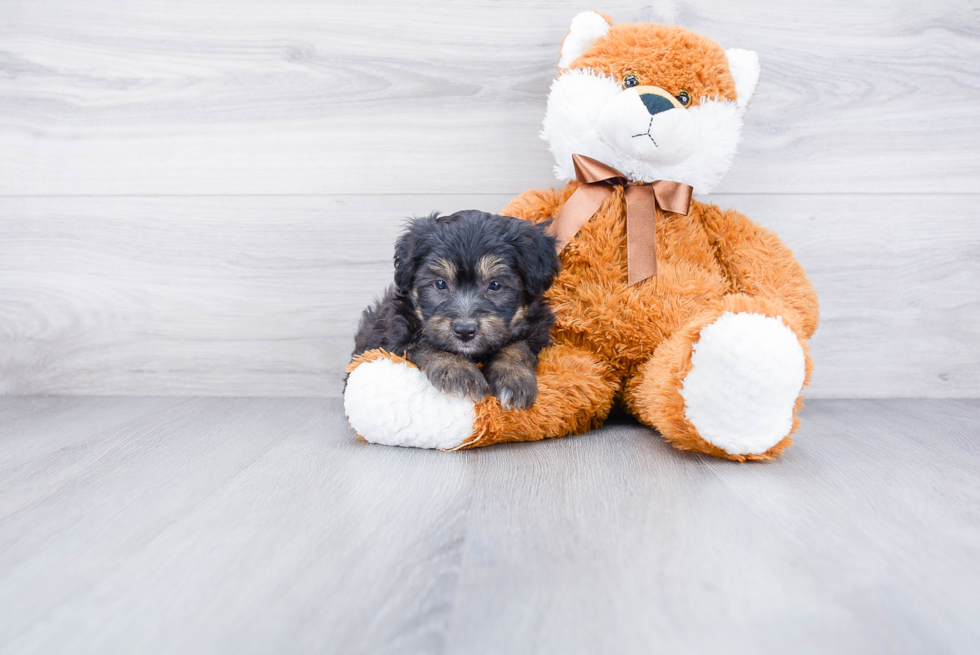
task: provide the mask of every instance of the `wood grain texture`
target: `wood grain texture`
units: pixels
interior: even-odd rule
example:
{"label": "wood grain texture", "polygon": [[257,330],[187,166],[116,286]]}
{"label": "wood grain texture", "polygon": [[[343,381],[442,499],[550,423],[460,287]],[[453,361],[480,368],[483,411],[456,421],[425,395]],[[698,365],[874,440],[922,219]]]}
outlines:
{"label": "wood grain texture", "polygon": [[796,446],[775,463],[741,465],[673,451],[654,433],[624,419],[584,436],[453,453],[375,446],[354,440],[336,399],[0,398],[0,652],[7,653],[314,653],[675,653],[900,652],[965,653],[980,650],[980,518],[975,510],[980,502],[980,400],[814,401],[808,405]]}
{"label": "wood grain texture", "polygon": [[[391,282],[392,243],[406,215],[474,208],[498,210],[510,200],[505,196],[410,196],[375,197],[5,198],[0,200],[0,394],[90,394],[306,396],[339,395],[359,312]],[[821,298],[822,323],[811,345],[816,367],[809,397],[978,397],[980,391],[980,223],[973,221],[977,196],[833,196],[722,195],[710,197],[722,207],[733,206],[780,234],[808,270]]]}
{"label": "wood grain texture", "polygon": [[[0,195],[101,194],[515,193],[551,183],[551,157],[537,137],[561,39],[576,8],[562,2],[424,3],[251,0],[244,2],[85,2],[6,0],[0,8]],[[609,0],[600,7],[621,21],[660,21],[678,24],[713,37],[724,45],[752,48],[761,55],[763,78],[748,116],[741,152],[720,191],[765,193],[884,192],[976,192],[980,161],[980,15],[969,0],[785,3],[777,0],[656,2],[644,9],[624,0]]]}
{"label": "wood grain texture", "polygon": [[[521,190],[552,185],[550,156],[537,136],[560,40],[575,9],[563,3],[397,3],[390,0],[342,5],[308,1],[67,3],[62,0],[8,0],[0,9],[0,394],[337,395],[358,312],[390,277],[390,247],[402,216],[438,209],[498,209]],[[812,345],[817,365],[811,397],[980,396],[977,196],[980,161],[980,12],[967,0],[782,3],[773,0],[657,2],[648,7],[612,0],[600,7],[618,19],[675,23],[761,54],[764,75],[744,128],[742,148],[715,201],[733,206],[780,232],[809,270],[822,298],[823,323]]]}

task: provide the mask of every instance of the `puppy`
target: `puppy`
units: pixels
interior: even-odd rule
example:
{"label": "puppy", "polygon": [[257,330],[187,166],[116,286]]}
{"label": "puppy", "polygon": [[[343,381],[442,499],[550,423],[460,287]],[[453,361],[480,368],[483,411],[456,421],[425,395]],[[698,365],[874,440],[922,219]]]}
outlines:
{"label": "puppy", "polygon": [[445,216],[433,215],[412,220],[396,242],[394,284],[381,299],[363,313],[355,340],[355,355],[377,347],[406,357],[423,371],[434,386],[445,393],[480,400],[490,393],[507,409],[527,409],[537,398],[536,368],[540,350],[549,343],[554,316],[544,297],[559,269],[554,238],[545,233],[545,224],[533,224],[524,220],[471,210]]}

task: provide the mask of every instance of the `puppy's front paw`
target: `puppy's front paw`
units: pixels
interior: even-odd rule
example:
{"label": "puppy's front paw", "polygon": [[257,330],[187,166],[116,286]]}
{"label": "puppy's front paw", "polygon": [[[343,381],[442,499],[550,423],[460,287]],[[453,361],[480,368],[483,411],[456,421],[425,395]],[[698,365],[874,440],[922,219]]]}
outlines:
{"label": "puppy's front paw", "polygon": [[535,401],[537,394],[537,384],[535,372],[524,365],[512,363],[493,363],[488,368],[487,375],[493,395],[497,397],[504,409],[508,410],[515,409],[522,410],[530,408]]}
{"label": "puppy's front paw", "polygon": [[481,370],[473,363],[459,357],[453,361],[446,359],[439,361],[433,362],[423,370],[432,384],[440,391],[447,394],[460,397],[468,397],[477,402],[482,401],[491,390]]}

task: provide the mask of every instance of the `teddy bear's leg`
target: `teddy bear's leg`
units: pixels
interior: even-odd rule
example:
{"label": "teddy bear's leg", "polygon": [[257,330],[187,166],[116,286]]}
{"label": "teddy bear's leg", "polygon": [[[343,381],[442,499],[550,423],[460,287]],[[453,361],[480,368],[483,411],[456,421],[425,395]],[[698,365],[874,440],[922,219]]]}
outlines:
{"label": "teddy bear's leg", "polygon": [[439,392],[431,385],[422,371],[404,358],[379,350],[371,350],[356,356],[348,368],[348,377],[344,393],[345,412],[351,425],[362,438],[373,443],[424,448],[455,448],[471,437],[476,416],[474,404],[471,400],[447,395]]}
{"label": "teddy bear's leg", "polygon": [[600,425],[610,410],[618,385],[608,365],[591,353],[566,345],[554,345],[542,350],[537,370],[538,398],[529,410],[505,411],[495,398],[490,397],[478,403],[441,393],[432,386],[422,371],[404,359],[381,351],[370,351],[359,356],[352,362],[345,392],[345,409],[351,425],[360,436],[370,442],[391,445],[446,449],[467,448],[514,441],[530,441],[579,433]]}
{"label": "teddy bear's leg", "polygon": [[678,448],[735,460],[772,459],[793,442],[789,436],[798,426],[797,412],[802,406],[801,390],[809,378],[811,364],[798,315],[779,301],[736,294],[725,298],[721,305],[698,315],[659,346],[650,360],[641,366],[628,385],[625,397],[627,406],[641,421],[656,428]]}

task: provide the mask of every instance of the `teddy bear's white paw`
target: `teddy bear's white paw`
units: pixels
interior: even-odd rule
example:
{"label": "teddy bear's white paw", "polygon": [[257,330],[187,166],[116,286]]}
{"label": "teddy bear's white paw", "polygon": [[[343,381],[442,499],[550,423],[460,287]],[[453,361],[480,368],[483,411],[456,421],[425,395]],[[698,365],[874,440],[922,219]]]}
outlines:
{"label": "teddy bear's white paw", "polygon": [[701,330],[698,342],[693,346],[692,367],[684,380],[680,392],[685,402],[685,415],[703,439],[731,454],[759,454],[765,452],[789,434],[792,428],[794,407],[805,380],[805,355],[795,333],[779,319],[759,314],[727,312]]}
{"label": "teddy bear's white paw", "polygon": [[418,368],[386,359],[380,358],[359,365],[349,375],[344,396],[345,411],[351,425],[357,433],[369,442],[397,446],[446,449],[455,448],[472,436],[476,416],[472,400],[446,395],[436,390]]}

